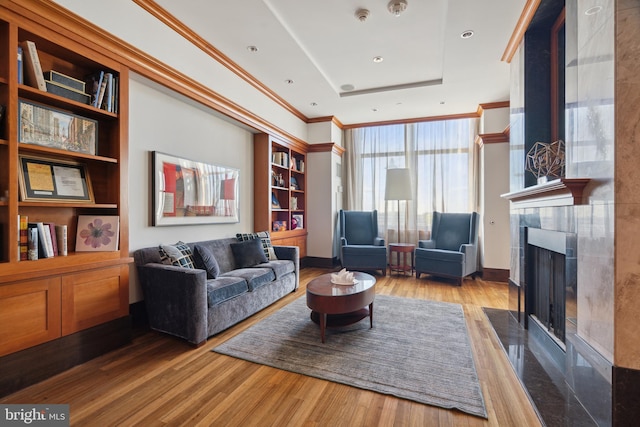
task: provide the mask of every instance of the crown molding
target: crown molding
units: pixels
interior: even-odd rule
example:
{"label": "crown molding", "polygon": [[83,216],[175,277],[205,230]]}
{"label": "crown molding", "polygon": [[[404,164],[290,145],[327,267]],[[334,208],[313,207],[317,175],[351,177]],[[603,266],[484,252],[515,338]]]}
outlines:
{"label": "crown molding", "polygon": [[522,40],[526,31],[534,16],[542,0],[527,0],[520,17],[516,25],[509,41],[502,56],[501,60],[510,63]]}
{"label": "crown molding", "polygon": [[259,81],[244,69],[209,43],[203,38],[165,9],[152,0],[131,0],[157,19],[162,22],[195,46],[255,88],[282,107],[303,121],[307,122],[308,118],[272,90]]}
{"label": "crown molding", "polygon": [[343,129],[348,129],[365,127],[404,124],[433,121],[453,120],[457,119],[468,118],[478,118],[479,114],[476,112],[469,113],[465,113],[448,115],[435,116],[409,119],[402,119],[385,121],[361,123],[351,124],[343,126]]}

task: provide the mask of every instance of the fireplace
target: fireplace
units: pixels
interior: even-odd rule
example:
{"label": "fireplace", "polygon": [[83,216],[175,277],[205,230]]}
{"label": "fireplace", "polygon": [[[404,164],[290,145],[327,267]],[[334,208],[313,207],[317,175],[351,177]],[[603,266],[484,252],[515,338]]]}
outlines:
{"label": "fireplace", "polygon": [[529,227],[526,231],[525,260],[526,293],[525,298],[525,328],[543,330],[553,342],[564,351],[567,331],[574,332],[576,315],[575,311],[576,283],[577,285],[576,241],[575,234]]}

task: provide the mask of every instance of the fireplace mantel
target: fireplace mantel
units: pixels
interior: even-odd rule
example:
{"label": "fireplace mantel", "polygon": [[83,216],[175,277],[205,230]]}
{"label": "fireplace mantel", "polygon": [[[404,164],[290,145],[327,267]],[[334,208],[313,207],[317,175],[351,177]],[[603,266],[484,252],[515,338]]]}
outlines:
{"label": "fireplace mantel", "polygon": [[560,178],[548,182],[528,187],[524,189],[504,194],[500,196],[512,202],[512,206],[517,208],[540,207],[581,205],[587,203],[587,197],[583,197],[583,190],[590,181],[590,179],[584,178]]}

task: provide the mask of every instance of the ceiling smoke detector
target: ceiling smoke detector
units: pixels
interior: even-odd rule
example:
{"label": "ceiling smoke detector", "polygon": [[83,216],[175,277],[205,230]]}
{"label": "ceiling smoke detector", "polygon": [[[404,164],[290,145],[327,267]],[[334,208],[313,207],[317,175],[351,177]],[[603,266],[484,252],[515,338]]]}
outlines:
{"label": "ceiling smoke detector", "polygon": [[358,9],[355,13],[355,17],[361,22],[365,22],[368,18],[370,14],[369,10],[365,9]]}
{"label": "ceiling smoke detector", "polygon": [[405,11],[408,5],[407,1],[405,0],[391,0],[388,4],[388,9],[394,16],[398,17],[401,13]]}

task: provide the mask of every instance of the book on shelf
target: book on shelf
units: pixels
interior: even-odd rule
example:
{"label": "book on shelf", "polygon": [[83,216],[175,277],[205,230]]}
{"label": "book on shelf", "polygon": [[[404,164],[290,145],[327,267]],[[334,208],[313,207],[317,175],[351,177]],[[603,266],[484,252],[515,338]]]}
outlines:
{"label": "book on shelf", "polygon": [[67,229],[67,225],[55,225],[56,232],[56,236],[58,251],[59,256],[67,256],[68,254]]}
{"label": "book on shelf", "polygon": [[91,105],[98,108],[98,100],[100,91],[104,77],[104,71],[99,71],[89,75],[85,78],[86,88],[87,94],[91,96]]}
{"label": "book on shelf", "polygon": [[38,231],[38,259],[43,258],[48,258],[54,256],[51,248],[51,238],[50,233],[48,227],[45,231],[45,226],[43,222],[35,222],[28,224],[35,226]]}
{"label": "book on shelf", "polygon": [[52,251],[53,256],[58,256],[58,249],[57,240],[56,236],[55,223],[49,222],[48,223],[44,223],[45,227],[45,229],[49,229],[51,241]]}
{"label": "book on shelf", "polygon": [[111,112],[112,110],[113,83],[113,73],[105,73],[105,78],[107,82],[105,89],[105,94],[102,109]]}
{"label": "book on shelf", "polygon": [[20,84],[24,84],[24,76],[23,55],[23,48],[20,46],[18,46],[17,51],[17,56],[18,78],[18,83]]}
{"label": "book on shelf", "polygon": [[19,219],[19,261],[28,260],[28,215],[18,215]]}
{"label": "book on shelf", "polygon": [[38,237],[38,232],[37,225],[29,222],[27,231],[28,239],[28,245],[27,260],[37,260],[40,251],[40,245]]}
{"label": "book on shelf", "polygon": [[21,43],[23,54],[24,67],[26,72],[27,84],[37,88],[42,91],[46,92],[47,89],[35,42],[27,40]]}
{"label": "book on shelf", "polygon": [[94,105],[98,108],[102,108],[108,79],[107,80],[106,73],[102,80],[99,91],[96,105]]}

